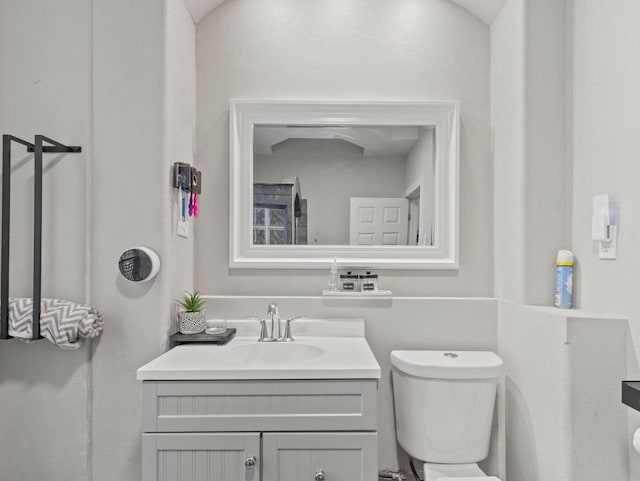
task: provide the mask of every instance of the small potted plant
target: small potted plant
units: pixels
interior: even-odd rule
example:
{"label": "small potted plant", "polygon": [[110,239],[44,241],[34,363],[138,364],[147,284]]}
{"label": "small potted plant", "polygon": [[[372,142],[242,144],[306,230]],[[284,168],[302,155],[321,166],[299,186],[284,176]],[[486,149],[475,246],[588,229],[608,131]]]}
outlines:
{"label": "small potted plant", "polygon": [[179,321],[179,332],[185,334],[196,334],[205,330],[205,324],[206,312],[203,308],[207,301],[201,297],[200,293],[197,290],[191,293],[187,292],[181,298],[177,299],[177,303],[180,308],[178,315]]}

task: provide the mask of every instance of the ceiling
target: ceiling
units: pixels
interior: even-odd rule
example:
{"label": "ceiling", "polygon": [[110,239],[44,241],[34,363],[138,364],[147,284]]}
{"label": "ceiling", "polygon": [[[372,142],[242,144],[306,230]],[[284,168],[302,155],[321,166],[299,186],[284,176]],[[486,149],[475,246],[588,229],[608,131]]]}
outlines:
{"label": "ceiling", "polygon": [[272,155],[274,150],[288,140],[339,140],[348,142],[360,148],[364,157],[405,157],[411,152],[419,137],[421,128],[416,126],[355,126],[325,125],[321,126],[285,125],[258,125],[254,131],[254,153],[258,155]]}
{"label": "ceiling", "polygon": [[450,0],[454,3],[469,11],[483,21],[486,25],[491,25],[497,16],[507,0]]}
{"label": "ceiling", "polygon": [[[480,19],[487,25],[491,25],[494,20],[507,0],[449,0],[467,10]],[[212,10],[226,0],[184,0],[185,4],[189,10],[196,24]]]}

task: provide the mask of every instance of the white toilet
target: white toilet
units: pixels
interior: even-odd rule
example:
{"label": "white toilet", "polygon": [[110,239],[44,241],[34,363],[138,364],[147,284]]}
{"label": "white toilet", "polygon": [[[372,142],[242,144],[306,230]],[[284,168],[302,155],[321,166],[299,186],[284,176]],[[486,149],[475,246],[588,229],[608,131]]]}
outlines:
{"label": "white toilet", "polygon": [[424,481],[461,481],[469,479],[479,481],[499,480],[494,477],[488,477],[475,463],[486,458],[488,454],[497,384],[502,371],[503,361],[493,352],[479,351],[392,351],[391,356],[397,437],[399,444],[411,457],[424,462]]}

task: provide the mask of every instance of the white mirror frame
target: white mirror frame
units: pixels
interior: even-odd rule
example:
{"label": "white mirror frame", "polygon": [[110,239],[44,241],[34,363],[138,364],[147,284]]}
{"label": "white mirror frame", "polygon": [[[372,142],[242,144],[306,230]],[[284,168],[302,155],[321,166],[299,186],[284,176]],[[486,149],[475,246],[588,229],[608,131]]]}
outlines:
{"label": "white mirror frame", "polygon": [[[335,257],[341,266],[395,269],[458,269],[459,221],[459,150],[460,126],[458,101],[307,101],[230,99],[230,232],[229,263],[231,268],[289,268],[293,269],[328,268]],[[253,245],[253,163],[254,125],[296,125],[332,125],[433,126],[435,130],[435,188],[434,243],[430,246],[275,245]]]}

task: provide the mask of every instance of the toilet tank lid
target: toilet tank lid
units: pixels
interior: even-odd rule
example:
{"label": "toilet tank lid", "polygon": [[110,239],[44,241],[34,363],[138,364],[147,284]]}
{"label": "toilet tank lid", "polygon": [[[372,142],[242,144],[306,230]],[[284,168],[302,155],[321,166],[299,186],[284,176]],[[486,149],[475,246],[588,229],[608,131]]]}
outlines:
{"label": "toilet tank lid", "polygon": [[417,377],[437,379],[490,379],[497,378],[502,374],[503,363],[500,357],[489,351],[435,351],[413,350],[391,351],[391,364],[400,371]]}

